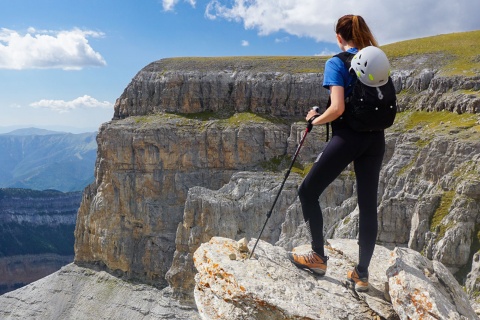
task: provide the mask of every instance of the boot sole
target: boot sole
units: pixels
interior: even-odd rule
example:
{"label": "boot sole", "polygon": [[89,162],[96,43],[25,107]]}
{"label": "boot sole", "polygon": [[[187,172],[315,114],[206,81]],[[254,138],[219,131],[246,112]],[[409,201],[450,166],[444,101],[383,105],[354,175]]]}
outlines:
{"label": "boot sole", "polygon": [[369,289],[368,285],[366,286],[361,286],[357,285],[353,279],[347,278],[347,279],[346,283],[348,287],[353,288],[355,291],[360,292],[367,292]]}

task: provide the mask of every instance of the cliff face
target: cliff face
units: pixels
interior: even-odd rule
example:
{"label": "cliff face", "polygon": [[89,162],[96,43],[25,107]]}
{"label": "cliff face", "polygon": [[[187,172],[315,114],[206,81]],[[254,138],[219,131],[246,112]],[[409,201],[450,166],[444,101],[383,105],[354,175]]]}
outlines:
{"label": "cliff face", "polygon": [[[193,254],[201,244],[216,235],[236,239],[243,237],[257,237],[283,176],[281,172],[274,174],[271,170],[286,168],[299,142],[306,124],[297,121],[314,105],[324,106],[328,92],[321,88],[322,71],[293,73],[271,67],[270,71],[262,70],[253,59],[247,61],[231,59],[206,70],[195,67],[215,60],[162,60],[151,64],[139,72],[116,103],[114,120],[99,128],[95,182],[85,190],[76,225],[75,262],[80,265],[99,265],[117,274],[162,288],[170,286],[174,295],[192,301],[195,272]],[[387,150],[382,171],[379,199],[379,243],[407,246],[443,263],[461,278],[470,272],[472,258],[479,246],[478,232],[480,204],[480,166],[479,77],[437,77],[435,70],[414,69],[422,62],[415,59],[411,69],[395,70],[392,75],[399,95],[401,113],[396,124],[387,133]],[[325,213],[325,232],[328,238],[356,238],[357,218],[354,177],[349,166],[321,198]],[[290,176],[262,239],[287,249],[308,242],[296,194],[301,177],[295,173]],[[324,145],[325,128],[316,127],[302,149],[299,166],[311,164]],[[410,109],[465,112],[470,115],[442,114],[446,118],[421,120]],[[478,278],[476,270],[468,279]],[[473,286],[467,290],[479,290]]]}
{"label": "cliff face", "polygon": [[217,189],[227,183],[235,171],[261,169],[263,164],[287,152],[289,127],[283,124],[276,124],[257,119],[238,125],[215,121],[207,122],[176,117],[153,116],[142,120],[139,124],[135,119],[120,120],[103,126],[99,135],[99,156],[97,162],[96,183],[86,190],[79,212],[75,234],[76,262],[105,264],[110,270],[116,270],[155,285],[166,286],[164,277],[172,262],[178,223],[182,222],[185,200],[189,189],[197,185]]}
{"label": "cliff face", "polygon": [[[328,94],[321,86],[323,78],[321,71],[324,61],[317,58],[300,58],[290,57],[284,58],[266,57],[246,58],[234,58],[203,59],[199,58],[167,59],[154,62],[147,66],[138,73],[115,104],[114,120],[132,116],[147,115],[162,112],[189,113],[232,110],[236,112],[250,112],[280,116],[303,116],[306,110],[327,100]],[[313,70],[318,72],[288,72],[293,68],[300,70]]]}

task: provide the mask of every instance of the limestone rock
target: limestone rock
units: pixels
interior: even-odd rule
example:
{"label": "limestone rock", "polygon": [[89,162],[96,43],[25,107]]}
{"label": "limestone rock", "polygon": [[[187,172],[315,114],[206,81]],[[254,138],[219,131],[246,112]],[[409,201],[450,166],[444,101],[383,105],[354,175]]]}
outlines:
{"label": "limestone rock", "polygon": [[389,286],[389,292],[394,309],[402,319],[422,319],[426,318],[439,319],[479,319],[472,308],[465,293],[451,274],[446,267],[437,261],[430,261],[426,259],[417,252],[401,248],[397,248],[392,252],[391,265],[387,270]]}
{"label": "limestone rock", "polygon": [[[116,102],[114,119],[122,119],[126,117],[151,114],[165,111],[170,112],[193,113],[208,111],[217,111],[229,108],[237,112],[250,112],[282,116],[302,116],[314,105],[324,106],[328,98],[327,91],[323,89],[322,84],[323,79],[322,75],[316,72],[301,73],[282,70],[276,67],[274,63],[266,64],[264,59],[256,57],[252,59],[246,59],[226,58],[222,60],[209,58],[203,59],[203,63],[197,59],[165,59],[153,62],[141,70],[134,78]],[[312,60],[304,59],[307,64],[303,68],[313,68],[320,70],[319,61]],[[282,65],[289,64],[286,60]],[[210,67],[205,69],[206,64]]]}
{"label": "limestone rock", "polygon": [[[476,186],[480,172],[480,145],[478,141],[465,138],[459,132],[457,140],[440,133],[435,136],[421,138],[416,132],[407,132],[400,135],[393,133],[387,135],[387,145],[392,145],[386,156],[380,179],[379,198],[379,229],[378,240],[383,243],[408,244],[412,249],[425,252],[427,258],[439,260],[453,272],[458,271],[471,257],[474,230],[480,210],[480,203]],[[429,142],[426,146],[421,143],[424,139]]]}
{"label": "limestone rock", "polygon": [[146,284],[136,284],[124,281],[103,271],[95,271],[91,269],[80,267],[74,264],[69,264],[58,271],[44,278],[15,291],[0,296],[0,318],[4,320],[17,319],[121,319],[129,320],[138,319],[168,319],[195,320],[200,318],[195,308],[183,305],[176,300],[172,299],[168,289],[160,290]]}
{"label": "limestone rock", "polygon": [[[287,259],[285,250],[260,240],[253,258],[233,261],[228,258],[229,254],[237,251],[234,240],[214,236],[208,243],[202,244],[194,253],[194,260],[198,273],[195,277],[195,299],[200,315],[207,319],[397,319],[478,319],[470,305],[465,294],[449,272],[440,262],[431,262],[412,250],[404,248],[397,248],[393,251],[381,246],[376,246],[369,273],[369,291],[365,293],[357,293],[344,283],[347,271],[351,269],[358,255],[358,247],[354,240],[329,240],[325,250],[329,257],[327,274],[322,278],[307,271],[298,269]],[[309,246],[300,246],[295,251],[309,250]],[[253,247],[254,239],[248,245]],[[394,258],[389,260],[391,254]]]}
{"label": "limestone rock", "polygon": [[[282,181],[279,175],[270,173],[250,172],[240,172],[233,175],[230,182],[218,190],[210,190],[205,188],[195,187],[190,189],[186,201],[183,222],[178,225],[176,243],[176,249],[171,267],[165,276],[174,292],[184,295],[185,299],[193,293],[195,270],[193,263],[193,253],[202,243],[207,242],[213,237],[218,236],[239,240],[246,237],[250,238],[257,237],[265,222],[269,211],[278,192]],[[274,243],[279,239],[281,231],[280,227],[285,218],[285,213],[287,209],[296,198],[299,178],[297,174],[292,174],[285,184],[274,209],[262,235],[263,240]],[[236,251],[237,258],[248,255],[240,250]],[[234,247],[239,247],[237,242]]]}
{"label": "limestone rock", "polygon": [[[269,57],[263,59],[256,57],[252,59],[218,59],[212,58],[194,59],[164,59],[153,62],[140,70],[115,103],[114,119],[122,119],[132,116],[139,116],[165,112],[192,113],[230,109],[236,112],[250,112],[289,117],[304,116],[312,106],[325,106],[328,99],[328,91],[322,88],[324,61],[305,58],[291,60],[298,64],[293,70],[287,70],[275,64],[266,62]],[[399,110],[411,109],[437,111],[444,110],[461,113],[478,113],[480,109],[480,98],[475,95],[469,95],[465,90],[478,90],[479,76],[467,77],[445,77],[438,75],[437,68],[442,66],[433,64],[438,58],[435,54],[405,57],[392,61],[392,77],[397,92],[405,92],[399,96]],[[314,72],[297,72],[302,69],[314,69]],[[282,66],[287,65],[289,61],[283,61]]]}
{"label": "limestone rock", "polygon": [[132,118],[103,125],[97,139],[99,143],[95,183],[85,190],[84,196],[78,215],[75,234],[75,262],[84,265],[99,265],[128,277],[161,287],[168,286],[164,276],[171,266],[175,249],[175,240],[178,224],[182,222],[185,202],[189,189],[196,186],[217,189],[227,183],[232,173],[244,169],[260,169],[262,164],[285,154],[290,127],[284,124],[262,123],[247,121],[237,124],[226,124],[219,120],[206,122],[166,116],[151,117],[138,123]]}
{"label": "limestone rock", "polygon": [[[327,253],[330,257],[326,276],[319,277],[297,268],[287,259],[285,250],[260,240],[252,259],[231,261],[228,257],[229,253],[236,251],[235,241],[229,239],[214,237],[207,243],[202,244],[193,255],[198,273],[195,277],[195,299],[200,315],[205,319],[325,319],[371,319],[377,317],[385,319],[398,319],[390,304],[383,297],[384,285],[387,280],[385,273],[387,266],[387,259],[382,264],[378,258],[389,254],[385,248],[378,247],[374,270],[371,271],[371,289],[369,293],[358,294],[345,286],[345,276],[356,256],[358,247],[353,240],[331,240]],[[250,249],[254,243],[253,238],[249,245]]]}
{"label": "limestone rock", "polygon": [[477,311],[478,309],[477,314],[480,313],[480,301],[478,301],[478,292],[480,292],[480,251],[474,254],[472,261],[472,266],[471,270],[468,275],[465,286],[466,287],[466,291],[469,296],[473,301],[472,304]]}

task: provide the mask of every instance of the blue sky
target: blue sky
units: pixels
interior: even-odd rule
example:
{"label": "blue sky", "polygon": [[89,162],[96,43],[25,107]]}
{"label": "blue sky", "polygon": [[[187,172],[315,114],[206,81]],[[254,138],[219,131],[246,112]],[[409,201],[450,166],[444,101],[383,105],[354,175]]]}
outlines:
{"label": "blue sky", "polygon": [[381,44],[440,34],[480,29],[480,0],[407,0],[394,2],[373,0],[356,1],[324,0],[75,0],[0,0],[0,133],[18,127],[36,127],[76,132],[97,130],[100,124],[112,119],[114,103],[137,72],[149,63],[163,58],[186,56],[226,56],[289,55],[308,56],[330,54],[337,51],[333,29],[335,21],[342,15],[351,13],[363,15]]}

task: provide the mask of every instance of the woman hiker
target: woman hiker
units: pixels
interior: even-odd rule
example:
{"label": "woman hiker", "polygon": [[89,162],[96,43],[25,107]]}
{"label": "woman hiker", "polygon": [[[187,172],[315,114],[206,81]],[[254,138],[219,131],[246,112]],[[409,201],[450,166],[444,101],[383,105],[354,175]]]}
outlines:
{"label": "woman hiker", "polygon": [[[313,125],[319,125],[331,122],[332,128],[332,138],[320,154],[299,188],[299,193],[304,219],[310,232],[312,250],[305,254],[288,253],[288,258],[299,268],[308,269],[317,274],[324,275],[327,269],[327,257],[324,252],[323,219],[319,201],[319,197],[331,182],[353,161],[356,177],[359,212],[359,260],[357,265],[347,273],[347,278],[354,286],[356,291],[368,291],[368,269],[374,250],[377,234],[377,194],[379,175],[385,149],[384,131],[364,132],[358,132],[351,129],[340,118],[345,109],[345,98],[348,93],[346,89],[356,77],[349,72],[340,58],[332,57],[327,61],[325,66],[323,86],[330,91],[331,104],[322,115],[313,110],[309,111],[305,119]],[[337,21],[335,29],[338,45],[341,50],[354,54],[368,46],[378,46],[376,41],[365,21],[361,16],[353,15],[344,15]]]}

